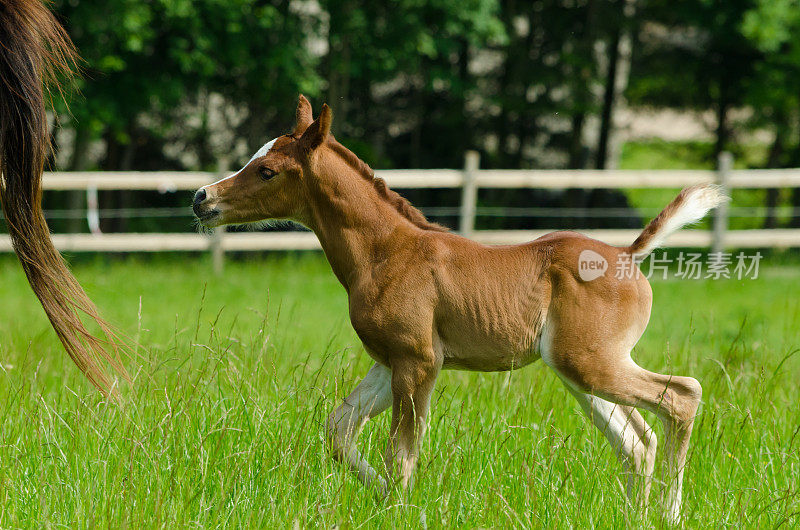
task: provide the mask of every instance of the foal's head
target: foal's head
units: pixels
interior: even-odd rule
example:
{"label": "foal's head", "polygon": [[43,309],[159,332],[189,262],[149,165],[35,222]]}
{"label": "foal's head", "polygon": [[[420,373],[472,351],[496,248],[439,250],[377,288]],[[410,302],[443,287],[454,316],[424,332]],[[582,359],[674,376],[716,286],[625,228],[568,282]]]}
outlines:
{"label": "foal's head", "polygon": [[201,188],[196,192],[193,205],[194,212],[202,224],[210,227],[235,223],[244,223],[268,219],[304,219],[307,201],[303,179],[309,177],[303,173],[308,170],[310,160],[317,148],[324,144],[329,134],[331,122],[331,109],[324,104],[317,120],[312,120],[312,109],[307,99],[300,95],[296,115],[296,125],[293,132],[274,139],[260,148],[243,168],[231,176]]}

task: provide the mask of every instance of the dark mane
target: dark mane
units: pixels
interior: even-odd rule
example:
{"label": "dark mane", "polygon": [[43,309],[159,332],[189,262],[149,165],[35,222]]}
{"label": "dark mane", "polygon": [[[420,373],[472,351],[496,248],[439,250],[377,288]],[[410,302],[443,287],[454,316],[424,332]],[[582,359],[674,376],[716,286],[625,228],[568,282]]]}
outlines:
{"label": "dark mane", "polygon": [[375,176],[373,169],[359,158],[351,151],[337,141],[330,135],[326,144],[342,158],[367,181],[371,182],[374,188],[383,199],[395,208],[397,212],[418,227],[425,230],[444,232],[450,231],[447,227],[428,221],[426,217],[406,199],[396,192],[390,189],[383,179]]}

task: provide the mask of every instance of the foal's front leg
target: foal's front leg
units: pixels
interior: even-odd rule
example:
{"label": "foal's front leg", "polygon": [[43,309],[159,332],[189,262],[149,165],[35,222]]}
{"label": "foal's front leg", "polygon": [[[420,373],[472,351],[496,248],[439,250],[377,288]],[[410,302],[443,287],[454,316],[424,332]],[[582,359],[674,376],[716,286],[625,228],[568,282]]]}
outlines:
{"label": "foal's front leg", "polygon": [[390,477],[399,475],[399,482],[403,489],[413,486],[413,475],[417,462],[422,441],[426,428],[426,421],[435,382],[441,368],[440,362],[416,359],[400,361],[393,363],[391,385],[393,399],[390,435],[386,453],[386,466]]}
{"label": "foal's front leg", "polygon": [[356,446],[357,438],[367,421],[387,409],[392,404],[391,381],[391,372],[388,368],[376,363],[351,394],[346,397],[341,405],[329,415],[327,425],[327,434],[334,458],[348,464],[351,469],[357,473],[360,480],[367,485],[376,484],[384,492],[386,485],[385,481],[360,453]]}

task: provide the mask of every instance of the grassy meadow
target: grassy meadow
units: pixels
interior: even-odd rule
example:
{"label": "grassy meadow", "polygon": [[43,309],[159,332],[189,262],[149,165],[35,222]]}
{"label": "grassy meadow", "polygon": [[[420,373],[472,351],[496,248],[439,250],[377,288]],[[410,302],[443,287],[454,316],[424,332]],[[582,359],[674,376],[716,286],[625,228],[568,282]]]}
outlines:
{"label": "grassy meadow", "polygon": [[[111,527],[115,528],[236,527],[414,528],[419,527],[627,527],[663,526],[658,510],[659,484],[655,485],[647,518],[627,508],[618,465],[610,449],[551,371],[540,362],[511,374],[444,373],[439,379],[415,489],[409,495],[381,501],[326,455],[323,424],[326,417],[372,365],[348,324],[346,297],[320,253],[269,256],[227,264],[224,276],[214,277],[206,258],[178,257],[80,260],[73,270],[107,317],[141,344],[138,361],[127,362],[136,379],[122,407],[107,404],[85,381],[64,354],[12,256],[0,261],[0,527]],[[763,263],[759,280],[653,281],[655,300],[650,326],[634,353],[638,363],[652,370],[698,377],[705,390],[693,437],[684,491],[686,527],[794,527],[800,519],[800,262]],[[390,414],[384,414],[368,424],[360,445],[375,465],[381,462]],[[663,430],[650,415],[660,441]]]}

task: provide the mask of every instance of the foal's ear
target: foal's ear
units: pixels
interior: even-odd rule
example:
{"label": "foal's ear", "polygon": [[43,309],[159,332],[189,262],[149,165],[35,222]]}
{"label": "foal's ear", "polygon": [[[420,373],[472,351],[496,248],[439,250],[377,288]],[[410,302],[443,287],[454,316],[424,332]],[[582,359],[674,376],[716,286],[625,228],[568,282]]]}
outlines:
{"label": "foal's ear", "polygon": [[331,109],[327,104],[323,104],[319,117],[306,129],[299,141],[307,151],[312,151],[321,145],[326,139],[330,131],[332,116]]}
{"label": "foal's ear", "polygon": [[308,100],[304,95],[300,94],[298,99],[298,103],[296,111],[296,124],[293,132],[293,136],[298,136],[304,133],[313,121],[312,109]]}

